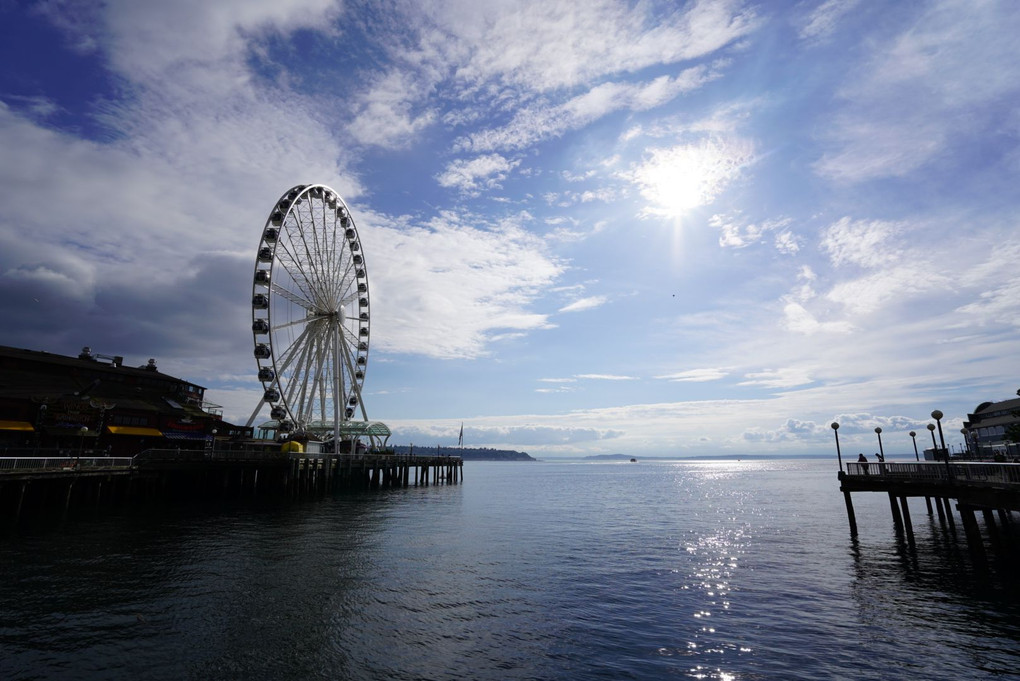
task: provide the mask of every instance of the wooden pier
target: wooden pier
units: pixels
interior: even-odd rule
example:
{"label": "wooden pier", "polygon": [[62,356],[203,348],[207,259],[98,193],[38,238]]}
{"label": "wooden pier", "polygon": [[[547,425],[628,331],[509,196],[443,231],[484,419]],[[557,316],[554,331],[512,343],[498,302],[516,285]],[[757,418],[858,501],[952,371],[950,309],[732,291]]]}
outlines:
{"label": "wooden pier", "polygon": [[888,495],[892,517],[896,530],[905,534],[908,541],[913,543],[913,530],[908,502],[909,498],[924,498],[928,515],[937,514],[940,522],[955,530],[953,499],[970,547],[980,551],[983,544],[976,516],[981,513],[988,531],[995,539],[998,535],[997,527],[1012,522],[1012,513],[1020,510],[1020,464],[1005,463],[925,461],[900,463],[856,462],[847,463],[845,472],[840,470],[839,477],[847,511],[851,535],[857,537],[858,530],[851,494],[855,492],[884,492]]}
{"label": "wooden pier", "polygon": [[463,460],[456,456],[407,456],[373,453],[359,455],[331,454],[300,456],[254,450],[215,452],[164,450],[148,450],[132,457],[0,457],[0,516],[5,524],[16,526],[23,517],[59,514],[63,517],[79,509],[113,507],[161,501],[168,502],[272,498],[297,499],[326,495],[342,489],[374,489],[463,483]]}

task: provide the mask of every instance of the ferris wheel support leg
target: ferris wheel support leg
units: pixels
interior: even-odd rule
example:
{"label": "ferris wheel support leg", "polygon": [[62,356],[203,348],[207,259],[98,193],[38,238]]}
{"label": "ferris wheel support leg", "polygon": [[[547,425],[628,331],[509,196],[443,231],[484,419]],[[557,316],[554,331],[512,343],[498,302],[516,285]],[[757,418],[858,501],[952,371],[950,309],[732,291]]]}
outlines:
{"label": "ferris wheel support leg", "polygon": [[340,373],[338,369],[341,357],[340,346],[341,345],[340,338],[341,331],[337,329],[334,336],[333,353],[333,365],[334,369],[333,374],[333,431],[334,435],[333,439],[335,452],[339,453],[339,445],[340,401],[343,395],[340,383]]}
{"label": "ferris wheel support leg", "polygon": [[255,409],[247,421],[244,427],[251,427],[256,417],[266,403],[264,399],[259,401]]}

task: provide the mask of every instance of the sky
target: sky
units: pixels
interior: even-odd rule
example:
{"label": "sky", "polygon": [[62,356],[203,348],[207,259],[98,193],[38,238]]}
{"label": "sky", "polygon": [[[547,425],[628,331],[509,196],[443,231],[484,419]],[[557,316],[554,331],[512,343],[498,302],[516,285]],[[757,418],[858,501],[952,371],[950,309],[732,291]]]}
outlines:
{"label": "sky", "polygon": [[455,445],[463,423],[465,446],[516,449],[540,458],[620,453],[635,456],[834,455],[832,421],[837,421],[844,456],[877,451],[876,426],[888,456],[914,456],[909,430],[927,447],[931,410],[941,409],[948,443],[960,447],[962,422],[980,403],[1014,397],[1020,381],[1020,4],[1011,0],[823,1],[407,0],[179,0],[173,3],[130,0],[0,1],[0,344],[74,356],[84,345],[137,367],[154,357],[161,371],[202,385],[229,421],[245,423],[262,396],[251,345],[251,278],[262,229],[278,197],[296,184],[328,184],[347,201],[361,236],[372,300],[372,341],[363,394],[368,416],[391,426],[393,444]]}

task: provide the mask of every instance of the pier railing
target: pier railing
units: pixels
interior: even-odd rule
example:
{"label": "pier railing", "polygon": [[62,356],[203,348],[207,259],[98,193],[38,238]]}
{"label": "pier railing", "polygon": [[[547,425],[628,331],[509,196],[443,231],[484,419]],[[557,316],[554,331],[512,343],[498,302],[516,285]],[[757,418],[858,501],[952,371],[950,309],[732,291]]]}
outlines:
{"label": "pier railing", "polygon": [[100,470],[107,469],[126,469],[132,467],[132,457],[72,457],[64,456],[62,457],[0,457],[0,473],[17,473],[43,471]]}
{"label": "pier railing", "polygon": [[943,462],[907,462],[903,463],[851,462],[846,464],[848,477],[863,479],[928,482],[948,480],[957,483],[973,483],[1012,486],[1020,486],[1020,464],[981,462],[950,462],[949,467]]}

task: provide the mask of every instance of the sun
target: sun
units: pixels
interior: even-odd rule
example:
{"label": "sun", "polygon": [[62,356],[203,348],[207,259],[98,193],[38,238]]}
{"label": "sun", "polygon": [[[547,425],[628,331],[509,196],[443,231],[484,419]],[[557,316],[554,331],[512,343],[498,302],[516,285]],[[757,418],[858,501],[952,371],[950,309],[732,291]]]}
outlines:
{"label": "sun", "polygon": [[644,210],[645,214],[670,218],[682,217],[694,209],[711,203],[732,181],[751,157],[752,151],[749,144],[739,141],[722,142],[714,140],[705,140],[698,143],[653,150],[631,175],[643,198],[648,202]]}

